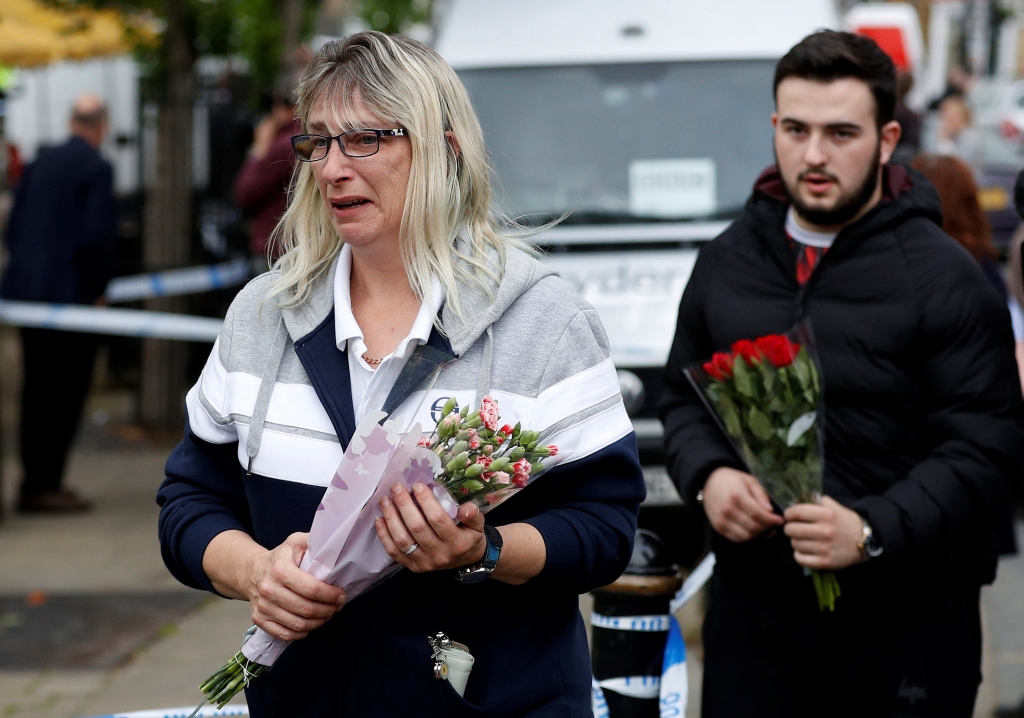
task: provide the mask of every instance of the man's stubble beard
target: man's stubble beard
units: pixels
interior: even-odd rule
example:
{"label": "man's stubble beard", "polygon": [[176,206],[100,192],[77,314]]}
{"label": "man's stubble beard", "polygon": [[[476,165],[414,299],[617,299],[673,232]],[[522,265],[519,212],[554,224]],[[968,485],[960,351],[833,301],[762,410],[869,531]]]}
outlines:
{"label": "man's stubble beard", "polygon": [[[843,225],[855,217],[873,197],[878,186],[880,177],[879,169],[881,165],[880,156],[881,147],[879,142],[869,170],[857,191],[845,197],[841,196],[834,207],[830,209],[818,209],[809,207],[799,198],[795,188],[791,188],[787,179],[781,174],[785,191],[798,215],[808,223],[819,226],[828,227]],[[827,175],[835,180],[835,176],[830,173],[822,173]],[[778,159],[776,154],[776,164],[778,167]]]}

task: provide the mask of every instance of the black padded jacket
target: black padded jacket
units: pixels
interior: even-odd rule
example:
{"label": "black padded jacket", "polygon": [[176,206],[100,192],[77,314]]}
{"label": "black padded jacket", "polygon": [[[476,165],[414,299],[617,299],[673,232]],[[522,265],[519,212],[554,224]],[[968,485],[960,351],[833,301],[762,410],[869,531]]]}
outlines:
{"label": "black padded jacket", "polygon": [[[803,288],[795,278],[796,255],[783,229],[788,205],[777,168],[768,168],[760,177],[741,217],[701,252],[681,301],[676,334],[666,370],[667,391],[659,409],[665,428],[668,468],[684,499],[690,503],[715,467],[744,467],[685,378],[682,370],[741,339],[786,331],[803,318],[811,319],[822,367],[825,405],[825,493],[866,517],[881,540],[885,554],[874,563],[895,572],[942,573],[974,584],[992,581],[999,549],[1013,546],[1010,517],[1013,493],[1024,472],[1024,411],[1008,311],[971,256],[940,230],[940,203],[935,189],[920,175],[899,165],[885,169],[882,201],[859,221],[841,231]],[[782,563],[798,571],[786,539],[733,544],[714,533],[713,541],[723,573],[760,575],[755,567]]]}

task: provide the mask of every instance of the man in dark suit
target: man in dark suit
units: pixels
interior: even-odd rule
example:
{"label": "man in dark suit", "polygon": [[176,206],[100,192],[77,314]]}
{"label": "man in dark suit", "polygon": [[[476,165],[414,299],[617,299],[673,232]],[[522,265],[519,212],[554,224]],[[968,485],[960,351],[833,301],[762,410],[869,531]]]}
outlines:
{"label": "man in dark suit", "polygon": [[[112,168],[97,152],[107,128],[107,111],[101,99],[84,95],[76,102],[70,122],[71,139],[61,145],[43,152],[27,167],[15,198],[6,234],[10,259],[0,290],[5,299],[58,303],[100,304],[112,271],[116,224]],[[62,475],[90,384],[97,346],[95,335],[23,327],[21,331],[24,372],[22,396],[20,449],[24,472],[18,507],[21,512],[71,512],[88,510],[90,504],[75,493],[61,488]]]}

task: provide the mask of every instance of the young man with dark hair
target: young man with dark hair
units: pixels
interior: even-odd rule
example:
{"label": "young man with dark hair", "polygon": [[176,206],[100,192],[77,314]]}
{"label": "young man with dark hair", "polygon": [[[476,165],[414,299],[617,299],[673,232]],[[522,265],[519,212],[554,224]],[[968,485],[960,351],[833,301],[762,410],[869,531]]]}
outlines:
{"label": "young man with dark hair", "polygon": [[[999,547],[1007,545],[1012,487],[1024,472],[1024,406],[1016,373],[1008,312],[969,255],[942,233],[938,195],[921,175],[888,162],[901,134],[893,118],[897,84],[892,63],[872,40],[847,33],[821,32],[804,39],[779,62],[775,78],[774,145],[777,163],[762,174],[743,213],[722,235],[703,249],[682,299],[661,412],[666,434],[668,467],[686,501],[701,504],[713,529],[713,546],[718,556],[705,628],[704,716],[971,716],[980,677],[979,588],[994,578]],[[812,321],[824,377],[826,464],[822,502],[779,510],[744,466],[689,385],[682,370],[739,340],[787,330],[806,317]],[[836,570],[842,592],[833,612],[820,612],[807,569]]]}

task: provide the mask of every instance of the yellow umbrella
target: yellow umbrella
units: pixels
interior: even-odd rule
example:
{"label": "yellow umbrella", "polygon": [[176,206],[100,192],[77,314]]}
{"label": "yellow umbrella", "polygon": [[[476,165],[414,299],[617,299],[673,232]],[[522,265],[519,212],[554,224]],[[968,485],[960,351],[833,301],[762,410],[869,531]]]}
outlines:
{"label": "yellow umbrella", "polygon": [[7,65],[30,67],[48,64],[54,61],[54,45],[50,33],[30,26],[23,26],[0,18],[0,63]]}
{"label": "yellow umbrella", "polygon": [[[83,8],[65,11],[45,6],[35,0],[0,0],[0,63],[23,67],[33,67],[67,59],[80,59],[124,53],[131,50],[134,44],[126,31],[126,26],[117,12],[92,10]],[[137,38],[152,37],[153,31],[149,26],[135,28]]]}

